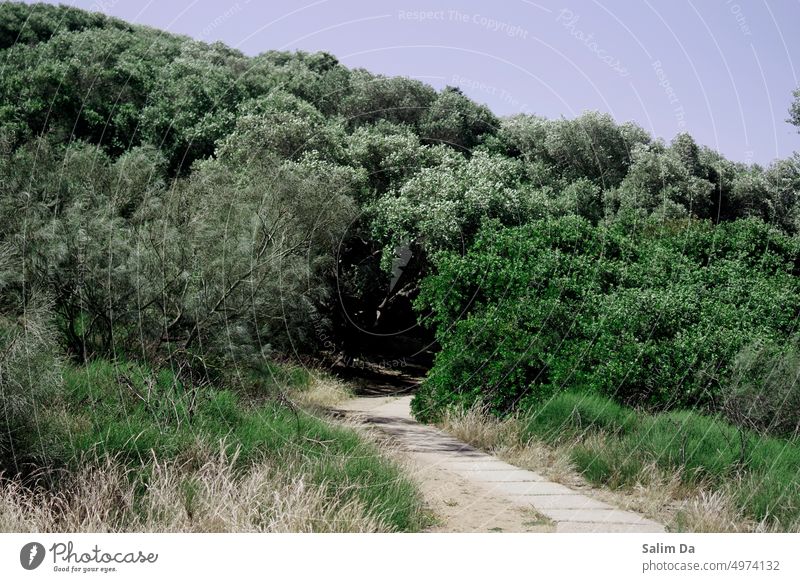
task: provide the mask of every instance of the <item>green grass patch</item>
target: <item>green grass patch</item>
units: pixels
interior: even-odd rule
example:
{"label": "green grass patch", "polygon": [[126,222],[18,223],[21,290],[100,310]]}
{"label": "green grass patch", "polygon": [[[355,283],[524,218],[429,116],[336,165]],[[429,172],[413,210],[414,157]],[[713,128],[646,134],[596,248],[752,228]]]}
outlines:
{"label": "green grass patch", "polygon": [[569,392],[560,392],[530,412],[526,420],[528,431],[551,444],[555,444],[566,439],[573,440],[577,437],[596,432],[619,435],[624,435],[636,430],[639,420],[636,411],[618,404],[610,399],[598,395]]}
{"label": "green grass patch", "polygon": [[[86,454],[110,455],[138,467],[155,457],[162,460],[189,455],[198,440],[213,444],[224,442],[231,455],[238,450],[238,466],[245,470],[248,465],[265,457],[276,464],[297,467],[317,484],[323,485],[341,504],[357,496],[371,515],[379,517],[397,531],[414,531],[424,526],[421,499],[413,483],[373,445],[352,430],[299,409],[295,410],[268,399],[252,400],[242,393],[212,387],[196,388],[185,386],[168,371],[156,371],[138,364],[96,361],[79,368],[71,366],[64,371],[65,389],[59,413],[43,425],[42,438],[58,448],[54,455],[65,464],[73,463]],[[311,376],[301,368],[274,367],[265,384],[281,383],[287,389],[306,389]]]}
{"label": "green grass patch", "polygon": [[800,519],[800,442],[761,435],[732,425],[718,418],[691,411],[676,411],[654,414],[632,410],[602,396],[564,391],[537,408],[531,408],[523,418],[525,438],[533,437],[551,444],[570,445],[571,460],[590,482],[614,488],[627,487],[649,479],[645,469],[654,465],[668,473],[677,473],[685,483],[727,489],[745,515],[758,521],[765,519],[784,528],[793,527]]}

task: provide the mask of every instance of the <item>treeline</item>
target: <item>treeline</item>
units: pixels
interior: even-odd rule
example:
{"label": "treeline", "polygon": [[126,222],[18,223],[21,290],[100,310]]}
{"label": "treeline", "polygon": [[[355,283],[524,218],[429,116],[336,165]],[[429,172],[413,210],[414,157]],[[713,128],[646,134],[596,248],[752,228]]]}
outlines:
{"label": "treeline", "polygon": [[[797,307],[795,235],[800,227],[800,157],[762,166],[731,162],[684,134],[665,144],[638,127],[595,112],[555,121],[527,114],[501,119],[451,86],[439,92],[415,79],[389,78],[344,67],[331,54],[271,51],[252,58],[219,43],[209,44],[66,7],[2,3],[0,11],[0,376],[3,385],[0,442],[5,460],[42,452],[31,434],[33,405],[59,392],[59,367],[98,360],[135,361],[172,372],[182,385],[244,386],[254,370],[275,358],[358,348],[366,340],[430,320],[442,350],[415,406],[421,417],[433,418],[444,406],[488,399],[500,413],[577,385],[638,404],[722,409],[732,379],[750,377],[766,351],[778,360],[794,341]],[[769,404],[754,422],[774,427]],[[780,421],[781,431],[797,430],[790,421]]]}

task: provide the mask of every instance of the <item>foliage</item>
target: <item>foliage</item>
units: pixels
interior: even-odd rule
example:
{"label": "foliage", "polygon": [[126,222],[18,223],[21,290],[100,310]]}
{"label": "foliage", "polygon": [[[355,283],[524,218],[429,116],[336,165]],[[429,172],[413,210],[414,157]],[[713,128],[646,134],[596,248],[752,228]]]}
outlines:
{"label": "foliage", "polygon": [[487,401],[496,412],[506,412],[521,402],[541,402],[554,393],[574,385],[633,404],[644,404],[657,408],[696,407],[715,409],[731,375],[735,357],[743,347],[760,338],[785,339],[794,333],[800,289],[797,280],[797,242],[754,218],[717,226],[690,220],[660,223],[652,219],[636,230],[622,223],[594,226],[579,217],[569,216],[535,222],[522,227],[498,229],[496,224],[486,225],[467,254],[445,253],[437,259],[437,273],[424,281],[418,307],[431,310],[442,349],[414,405],[418,417],[436,417],[447,404],[470,405],[477,400]]}
{"label": "foliage", "polygon": [[57,393],[61,381],[60,372],[61,364],[51,317],[49,300],[39,292],[34,292],[20,301],[17,305],[5,306],[4,313],[0,314],[0,467],[7,467],[15,473],[31,471],[30,463],[44,452],[36,437],[38,416],[42,412],[43,401]]}
{"label": "foliage", "polygon": [[48,41],[58,32],[77,31],[95,28],[112,28],[120,30],[133,30],[135,26],[96,12],[89,12],[62,5],[57,6],[41,3],[32,7],[17,3],[5,2],[0,5],[0,49],[21,45],[30,45]]}
{"label": "foliage", "polygon": [[797,383],[800,372],[800,358],[796,338],[789,342],[759,342],[744,347],[735,359],[730,382],[726,387],[723,395],[722,410],[733,423],[745,426],[757,431],[766,432],[792,437],[800,436],[800,388]]}
{"label": "foliage", "polygon": [[343,158],[344,132],[338,123],[328,122],[314,106],[284,91],[274,91],[265,96],[243,102],[238,112],[235,129],[220,144],[219,155],[237,166],[245,166],[253,160],[272,155],[285,159],[300,160],[304,154],[313,152],[316,156],[340,162]]}
{"label": "foliage", "polygon": [[350,92],[341,96],[338,113],[344,117],[349,126],[354,127],[383,120],[418,127],[423,116],[436,99],[436,92],[430,87],[419,81],[401,77],[386,77],[374,75],[363,69],[352,71]]}
{"label": "foliage", "polygon": [[[156,104],[146,106],[158,93],[151,95],[156,89],[161,71],[172,70],[176,65],[168,64],[179,55],[180,45],[176,38],[156,34],[151,31],[129,31],[112,28],[91,28],[72,32],[60,32],[47,42],[30,45],[16,45],[3,51],[4,72],[0,82],[0,122],[19,124],[30,137],[50,133],[60,142],[81,139],[103,144],[113,153],[118,154],[127,148],[141,143],[142,131],[155,138],[158,145],[166,136],[153,133],[155,119],[152,113]],[[147,113],[147,126],[139,128],[142,113]]]}
{"label": "foliage", "polygon": [[420,123],[420,133],[423,139],[435,143],[443,143],[458,148],[462,148],[469,151],[490,135],[496,131],[500,121],[484,106],[476,104],[467,98],[458,88],[446,87],[430,105]]}
{"label": "foliage", "polygon": [[794,99],[790,107],[789,113],[790,113],[789,121],[796,126],[800,127],[800,87],[793,92]]}
{"label": "foliage", "polygon": [[522,170],[519,163],[513,160],[480,152],[468,160],[450,155],[440,165],[430,168],[423,168],[403,184],[395,196],[387,196],[378,200],[371,209],[375,217],[372,224],[374,234],[389,250],[406,241],[413,241],[430,253],[443,249],[464,248],[471,240],[485,215],[495,217],[507,224],[522,224],[536,213],[535,198],[519,192],[522,182]]}
{"label": "foliage", "polygon": [[609,115],[595,112],[587,112],[573,120],[548,120],[534,116],[518,115],[503,121],[499,135],[503,149],[510,155],[521,157],[529,163],[545,165],[549,180],[559,179],[569,182],[582,178],[590,179],[605,189],[614,188],[624,177],[631,162],[631,152],[637,144],[648,144],[651,138],[640,127],[630,123],[617,125]]}
{"label": "foliage", "polygon": [[673,147],[666,148],[658,142],[649,146],[638,146],[632,154],[633,163],[618,189],[619,205],[625,209],[643,209],[647,215],[659,209],[663,215],[673,218],[680,216],[693,215],[702,218],[711,218],[713,205],[711,197],[713,186],[710,182],[692,173],[690,168],[694,162],[688,161],[674,146],[680,146],[680,142],[676,141]]}

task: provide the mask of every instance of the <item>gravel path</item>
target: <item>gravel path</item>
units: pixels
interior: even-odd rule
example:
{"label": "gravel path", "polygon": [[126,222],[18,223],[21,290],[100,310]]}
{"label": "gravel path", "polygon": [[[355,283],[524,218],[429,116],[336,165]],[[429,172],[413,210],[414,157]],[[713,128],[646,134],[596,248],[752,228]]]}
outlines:
{"label": "gravel path", "polygon": [[410,412],[411,396],[355,398],[339,406],[340,411],[385,434],[407,458],[422,492],[441,523],[432,531],[460,532],[510,531],[515,532],[664,532],[664,526],[633,512],[622,510],[560,484],[548,481],[537,473],[516,467],[478,450],[433,427],[421,424],[412,419]]}

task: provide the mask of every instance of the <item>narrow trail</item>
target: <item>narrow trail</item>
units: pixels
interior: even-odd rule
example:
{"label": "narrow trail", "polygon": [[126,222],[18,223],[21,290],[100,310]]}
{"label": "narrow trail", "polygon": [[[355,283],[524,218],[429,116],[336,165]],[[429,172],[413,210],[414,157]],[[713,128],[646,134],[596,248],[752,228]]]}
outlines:
{"label": "narrow trail", "polygon": [[339,411],[384,434],[407,458],[426,500],[441,522],[431,531],[450,532],[664,532],[664,526],[633,512],[622,510],[560,484],[549,481],[537,473],[516,467],[472,447],[436,428],[418,423],[410,415],[410,395],[354,398],[338,406]]}

